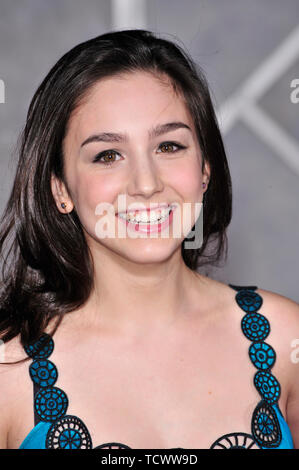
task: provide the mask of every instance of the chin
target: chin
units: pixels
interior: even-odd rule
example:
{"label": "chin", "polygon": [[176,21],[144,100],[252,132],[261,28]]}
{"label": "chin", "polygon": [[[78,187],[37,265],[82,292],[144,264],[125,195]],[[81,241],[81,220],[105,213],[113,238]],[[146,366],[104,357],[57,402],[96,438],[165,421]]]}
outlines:
{"label": "chin", "polygon": [[[123,247],[119,247],[115,250],[118,255],[126,259],[131,262],[139,264],[148,264],[161,263],[169,259],[180,246],[181,245],[176,242],[168,240],[168,246],[167,244],[167,240],[164,240],[164,243],[160,243],[154,240],[148,245],[140,243],[136,243],[136,240],[134,240],[134,244],[126,249]],[[144,243],[142,239],[139,241]]]}

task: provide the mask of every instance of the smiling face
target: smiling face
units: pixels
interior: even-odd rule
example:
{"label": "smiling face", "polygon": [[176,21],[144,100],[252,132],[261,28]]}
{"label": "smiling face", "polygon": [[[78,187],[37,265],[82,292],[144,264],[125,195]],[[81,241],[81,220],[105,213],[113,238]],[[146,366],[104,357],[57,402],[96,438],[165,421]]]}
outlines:
{"label": "smiling face", "polygon": [[[64,144],[64,160],[65,176],[69,192],[60,180],[52,177],[52,190],[58,209],[63,213],[71,211],[74,206],[83,227],[87,242],[92,250],[107,250],[135,262],[145,263],[161,261],[167,258],[179,248],[186,235],[182,233],[180,238],[172,236],[171,223],[168,237],[163,236],[163,230],[153,238],[151,233],[142,236],[139,232],[127,226],[114,214],[131,209],[131,203],[151,207],[154,203],[170,205],[175,202],[183,215],[183,205],[190,202],[191,212],[191,221],[188,225],[190,231],[197,218],[194,204],[202,202],[203,192],[202,183],[209,180],[209,169],[207,165],[202,175],[202,158],[192,119],[182,98],[176,94],[168,81],[163,83],[151,74],[144,72],[135,72],[115,77],[107,78],[96,83],[70,118]],[[97,229],[102,218],[115,224],[115,236],[101,237]],[[98,208],[104,202],[114,209],[114,213],[100,213]],[[119,237],[118,223],[128,233],[125,237]],[[120,195],[126,199],[123,207],[119,207]],[[60,206],[63,201],[66,205],[65,210]]]}

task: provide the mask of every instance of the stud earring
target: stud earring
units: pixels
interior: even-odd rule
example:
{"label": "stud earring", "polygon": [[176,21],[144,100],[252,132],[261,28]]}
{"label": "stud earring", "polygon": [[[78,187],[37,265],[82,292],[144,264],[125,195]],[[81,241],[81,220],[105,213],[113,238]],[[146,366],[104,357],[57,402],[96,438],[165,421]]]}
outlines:
{"label": "stud earring", "polygon": [[202,183],[202,187],[205,188],[206,184],[207,183]]}
{"label": "stud earring", "polygon": [[61,206],[64,210],[66,208],[66,204],[63,202],[62,204],[61,202]]}

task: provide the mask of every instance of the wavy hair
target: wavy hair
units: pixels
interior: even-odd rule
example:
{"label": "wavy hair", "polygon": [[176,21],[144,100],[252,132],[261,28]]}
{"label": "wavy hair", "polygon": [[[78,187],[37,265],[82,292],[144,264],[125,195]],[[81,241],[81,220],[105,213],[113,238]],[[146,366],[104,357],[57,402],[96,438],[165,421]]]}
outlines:
{"label": "wavy hair", "polygon": [[[51,174],[55,175],[66,184],[64,175],[63,144],[71,114],[82,102],[93,85],[101,79],[135,71],[146,71],[158,78],[168,77],[175,90],[181,94],[193,119],[204,163],[209,162],[211,172],[208,188],[204,195],[204,209],[203,242],[199,249],[186,250],[182,241],[181,253],[185,263],[192,271],[205,264],[216,264],[227,249],[226,228],[230,222],[232,213],[232,200],[231,179],[223,143],[217,122],[207,82],[203,72],[182,47],[149,31],[132,29],[106,33],[81,43],[62,56],[45,77],[35,93],[29,107],[26,122],[19,139],[17,169],[11,193],[0,222],[0,252],[3,263],[0,296],[0,337],[6,342],[20,334],[20,342],[24,346],[38,339],[51,320],[55,318],[55,326],[51,334],[56,331],[64,315],[83,305],[89,297],[93,284],[93,263],[80,221],[75,209],[70,213],[62,215],[58,210],[51,189]],[[215,243],[214,250],[207,254],[209,242],[213,239]],[[70,254],[68,246],[73,246]]]}

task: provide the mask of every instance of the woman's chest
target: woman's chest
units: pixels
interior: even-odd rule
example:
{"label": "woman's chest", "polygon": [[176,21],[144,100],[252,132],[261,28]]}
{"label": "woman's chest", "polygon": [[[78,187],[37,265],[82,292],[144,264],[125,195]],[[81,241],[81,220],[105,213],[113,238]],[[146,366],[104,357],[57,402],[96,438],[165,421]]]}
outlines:
{"label": "woman's chest", "polygon": [[102,357],[96,355],[85,364],[78,357],[75,362],[76,368],[72,370],[70,365],[63,368],[56,385],[67,393],[68,403],[67,414],[79,417],[88,429],[94,447],[113,442],[121,443],[133,448],[208,448],[221,436],[232,433],[251,433],[251,422],[253,411],[261,398],[253,383],[254,369],[250,362],[246,348],[238,351],[228,347],[224,349],[220,341],[212,347],[205,344],[197,348],[189,346],[180,351],[161,347],[150,351],[145,355],[144,350]]}
{"label": "woman's chest", "polygon": [[[30,428],[34,412],[38,421],[48,423],[45,437],[49,445],[58,445],[57,435],[65,438],[71,434],[79,438],[83,432],[90,448],[117,443],[133,448],[209,448],[222,437],[226,447],[231,440],[237,446],[240,439],[244,445],[257,447],[251,440],[252,422],[256,408],[261,399],[261,390],[254,381],[256,369],[250,358],[246,339],[240,334],[239,325],[232,323],[229,328],[212,325],[187,334],[164,337],[158,335],[148,340],[133,342],[112,342],[83,341],[75,347],[68,348],[61,342],[51,355],[42,359],[34,357],[29,370],[34,383],[35,402],[28,387],[19,414],[23,418],[13,430],[11,436],[12,447],[19,446]],[[279,406],[284,415],[287,397],[285,385],[281,381]],[[278,378],[283,377],[279,361],[274,370]]]}

